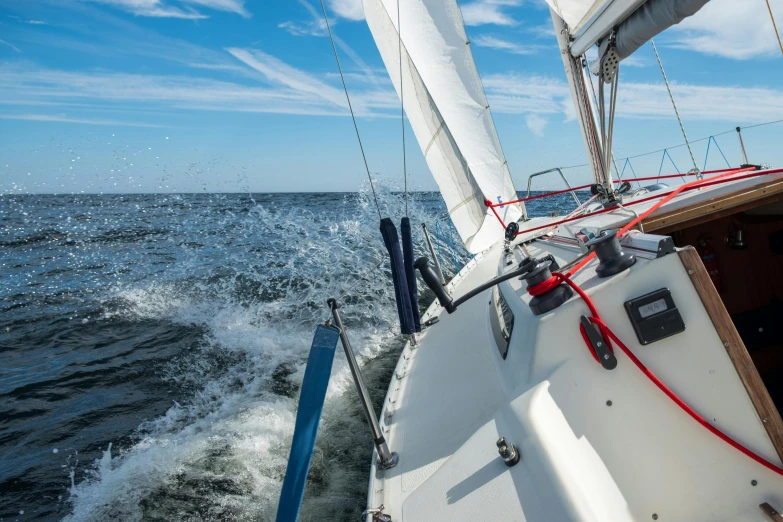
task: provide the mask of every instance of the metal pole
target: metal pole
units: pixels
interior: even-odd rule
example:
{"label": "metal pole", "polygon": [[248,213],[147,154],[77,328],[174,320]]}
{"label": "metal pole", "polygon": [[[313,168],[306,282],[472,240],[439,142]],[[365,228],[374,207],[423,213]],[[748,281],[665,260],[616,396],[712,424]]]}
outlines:
{"label": "metal pole", "polygon": [[745,149],[743,140],[741,134],[741,129],[739,126],[735,128],[739,139],[743,161],[743,166],[749,164]]}
{"label": "metal pole", "polygon": [[439,261],[435,253],[434,247],[432,243],[425,223],[422,223],[421,227],[422,226],[427,244],[434,262],[435,270],[442,284],[446,284]]}
{"label": "metal pole", "polygon": [[398,456],[396,452],[391,452],[388,447],[382,432],[376,415],[371,403],[369,394],[365,385],[353,351],[347,336],[338,311],[339,305],[335,299],[331,298],[326,301],[332,313],[335,324],[340,332],[340,337],[357,390],[359,393],[362,405],[372,432],[374,442],[378,455],[378,466],[382,469],[388,469],[394,467],[398,462]]}

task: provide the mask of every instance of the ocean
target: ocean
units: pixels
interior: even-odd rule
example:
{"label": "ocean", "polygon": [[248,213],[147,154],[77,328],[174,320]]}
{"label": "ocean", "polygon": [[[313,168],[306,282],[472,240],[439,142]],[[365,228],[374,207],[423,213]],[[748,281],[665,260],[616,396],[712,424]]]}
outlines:
{"label": "ocean", "polygon": [[[315,325],[329,317],[326,298],[339,297],[344,320],[378,413],[403,343],[397,322],[393,290],[371,194],[361,193],[72,195],[0,195],[0,521],[273,521],[292,436],[297,395]],[[365,506],[372,442],[343,353],[338,349],[300,520],[357,520]],[[423,221],[434,235],[447,278],[470,258],[444,218],[445,207],[438,193],[413,193],[408,206],[418,255],[426,255],[420,225]],[[567,194],[531,202],[527,207],[532,215],[572,211],[575,202]],[[398,222],[405,209],[401,194],[380,191],[381,211]],[[420,306],[423,311],[434,298],[420,287]]]}

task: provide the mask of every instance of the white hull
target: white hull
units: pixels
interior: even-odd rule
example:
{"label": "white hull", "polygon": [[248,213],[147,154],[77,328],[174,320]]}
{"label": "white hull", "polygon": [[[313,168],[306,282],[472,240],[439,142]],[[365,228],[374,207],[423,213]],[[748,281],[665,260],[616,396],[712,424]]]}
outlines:
{"label": "white hull", "polygon": [[[381,425],[390,447],[399,454],[399,465],[383,472],[373,464],[367,501],[370,509],[382,505],[395,522],[405,520],[634,521],[769,521],[758,507],[762,502],[783,507],[783,477],[753,461],[699,425],[662,392],[617,348],[618,368],[606,371],[589,353],[579,332],[579,317],[587,313],[586,303],[576,296],[553,311],[537,316],[532,314],[524,281],[513,278],[497,286],[514,315],[514,328],[504,361],[491,327],[492,289],[463,304],[450,316],[435,302],[421,320],[437,316],[441,320],[421,334],[417,347],[406,346],[395,370],[381,416]],[[657,258],[640,253],[634,267],[603,280],[595,275],[595,259],[574,276],[574,281],[590,295],[606,323],[649,369],[680,397],[721,431],[775,465],[782,464],[768,432],[770,419],[760,417],[742,379],[693,281],[703,267],[687,268],[681,252]],[[685,331],[646,346],[640,345],[624,308],[624,302],[662,288],[668,288],[686,326]],[[499,275],[516,268],[525,255],[519,246],[506,255],[500,243],[474,258],[449,285],[454,298]],[[583,227],[596,231],[618,228],[656,201],[632,207],[561,225],[549,235],[570,238]],[[772,176],[719,185],[681,195],[657,211],[657,215],[714,197],[722,198],[742,187],[780,179]],[[578,248],[554,237],[540,237],[547,229],[519,237],[515,244],[539,237],[526,247],[532,257],[552,254],[562,267],[580,254]],[[495,441],[502,436],[521,450],[519,464],[508,468],[498,454]],[[538,226],[548,220],[532,220],[521,224],[523,229]]]}

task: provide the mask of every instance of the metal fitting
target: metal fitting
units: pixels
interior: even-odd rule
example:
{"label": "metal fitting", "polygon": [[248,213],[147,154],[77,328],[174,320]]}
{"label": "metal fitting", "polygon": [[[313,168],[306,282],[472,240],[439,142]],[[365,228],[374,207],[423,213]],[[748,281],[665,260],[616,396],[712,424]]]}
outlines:
{"label": "metal fitting", "polygon": [[497,445],[499,454],[507,466],[511,467],[517,464],[520,459],[520,454],[512,443],[508,443],[504,437],[500,437],[497,441],[496,445]]}

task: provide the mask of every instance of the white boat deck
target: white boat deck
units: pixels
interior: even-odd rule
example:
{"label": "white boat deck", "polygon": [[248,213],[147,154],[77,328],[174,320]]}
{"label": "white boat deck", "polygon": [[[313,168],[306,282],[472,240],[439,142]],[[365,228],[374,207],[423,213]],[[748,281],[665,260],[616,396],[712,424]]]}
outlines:
{"label": "white boat deck", "polygon": [[[578,331],[579,317],[588,310],[577,297],[547,315],[533,316],[524,283],[514,278],[499,286],[516,319],[507,359],[501,358],[489,325],[490,290],[467,302],[450,315],[434,303],[423,319],[438,315],[441,320],[423,333],[415,350],[406,346],[389,389],[381,423],[391,449],[399,453],[399,466],[382,472],[373,465],[368,507],[383,506],[394,521],[442,520],[597,521],[650,520],[700,522],[766,520],[758,507],[763,501],[783,507],[783,478],[746,457],[704,429],[657,389],[618,349],[618,368],[607,372],[589,354]],[[630,270],[603,280],[594,276],[595,261],[574,278],[592,296],[606,322],[637,356],[681,397],[722,430],[773,463],[781,462],[677,254],[652,260],[640,259]],[[639,345],[622,303],[660,288],[669,288],[686,324],[686,331],[648,346]],[[506,262],[501,265],[502,245],[497,245],[472,261],[451,285],[454,298],[506,270]],[[552,254],[563,264],[577,255],[573,248],[537,241],[527,246],[533,256]],[[521,450],[521,463],[509,469],[499,457],[495,442],[502,435]],[[601,215],[602,228],[613,215],[616,222],[627,221],[620,212]],[[518,249],[509,270],[522,258]]]}

